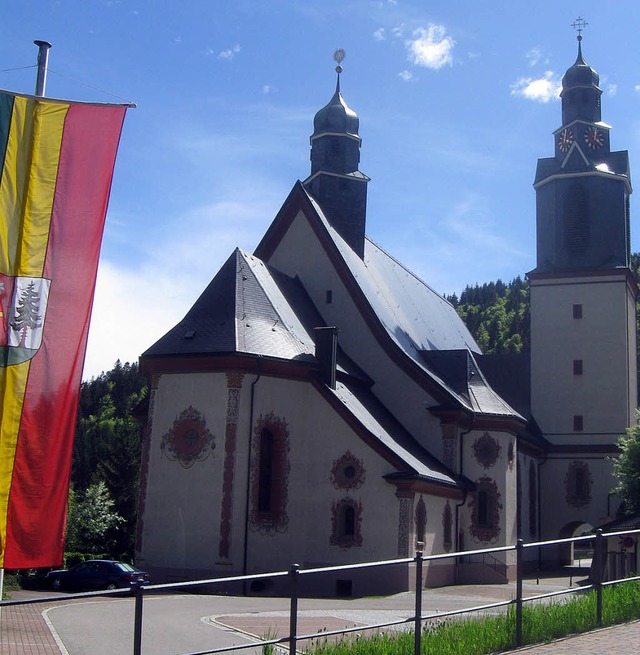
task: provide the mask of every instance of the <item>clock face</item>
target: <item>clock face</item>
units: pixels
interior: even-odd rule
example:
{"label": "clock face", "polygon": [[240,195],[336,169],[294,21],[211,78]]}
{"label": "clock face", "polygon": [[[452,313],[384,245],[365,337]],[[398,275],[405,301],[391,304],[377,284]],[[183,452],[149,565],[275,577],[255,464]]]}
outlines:
{"label": "clock face", "polygon": [[573,133],[569,128],[563,129],[558,138],[558,147],[564,154],[568,151],[574,140]]}
{"label": "clock face", "polygon": [[586,145],[590,148],[594,150],[600,148],[604,145],[604,136],[601,130],[595,126],[591,126],[586,129],[584,133],[584,140]]}

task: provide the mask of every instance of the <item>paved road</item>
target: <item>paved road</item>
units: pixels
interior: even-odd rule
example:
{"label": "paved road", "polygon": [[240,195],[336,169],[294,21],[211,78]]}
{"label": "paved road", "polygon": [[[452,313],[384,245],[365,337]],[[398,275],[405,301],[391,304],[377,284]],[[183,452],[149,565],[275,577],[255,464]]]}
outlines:
{"label": "paved road", "polygon": [[[253,643],[250,635],[260,638],[277,633],[278,638],[286,636],[289,630],[288,599],[183,595],[145,596],[143,620],[143,652],[155,655],[174,655],[178,653],[203,651],[210,648]],[[78,606],[77,602],[55,606],[47,610],[46,616],[69,655],[112,655],[116,653],[130,653],[133,636],[133,599],[119,599],[97,598]],[[298,634],[302,635],[324,630],[334,630],[406,619],[413,615],[414,597],[410,592],[389,597],[346,600],[326,599],[301,599],[299,605]],[[513,585],[471,585],[427,590],[423,596],[423,613],[440,613],[513,599],[515,592]],[[531,595],[564,589],[568,581],[564,578],[527,582],[524,593]]]}
{"label": "paved road", "polygon": [[[214,647],[250,645],[258,638],[277,632],[279,636],[286,636],[289,628],[288,600],[277,599],[184,595],[149,596],[145,597],[143,635],[143,655],[171,655],[208,650]],[[82,601],[70,600],[47,606],[32,605],[3,609],[0,645],[0,655],[115,655],[132,653],[134,599],[97,597]],[[326,599],[300,600],[298,634],[303,635],[323,629],[330,630],[407,618],[413,614],[414,595],[407,593],[385,598],[344,600]],[[640,621],[626,625],[520,650],[528,655],[575,653],[582,655],[611,655],[640,653]],[[423,598],[424,613],[441,613],[464,607],[472,607],[513,598],[514,590],[512,585],[444,587],[425,591]],[[566,588],[567,578],[525,582],[525,595],[529,596]],[[22,612],[20,621],[9,622],[10,612]],[[260,647],[249,647],[246,652],[260,654]]]}

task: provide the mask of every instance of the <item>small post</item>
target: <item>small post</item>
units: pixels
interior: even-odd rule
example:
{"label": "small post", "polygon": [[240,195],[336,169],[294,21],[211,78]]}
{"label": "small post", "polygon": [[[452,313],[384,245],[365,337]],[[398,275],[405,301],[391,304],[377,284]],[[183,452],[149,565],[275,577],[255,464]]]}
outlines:
{"label": "small post", "polygon": [[516,545],[516,630],[516,646],[520,648],[523,644],[523,619],[522,615],[523,607],[523,539],[518,539]]}
{"label": "small post", "polygon": [[602,626],[602,586],[604,570],[606,561],[604,549],[607,546],[601,529],[597,529],[594,553],[595,562],[594,571],[594,586],[596,590],[596,617],[598,626]]}
{"label": "small post", "polygon": [[415,593],[415,605],[414,648],[414,655],[420,655],[421,650],[422,608],[423,565],[423,552],[424,544],[421,542],[416,543],[417,549],[415,557],[415,570],[416,574]]}
{"label": "small post", "polygon": [[135,597],[134,616],[134,634],[133,655],[142,655],[142,631],[143,609],[143,589],[141,586],[136,589]]}
{"label": "small post", "polygon": [[35,93],[36,96],[42,97],[45,95],[47,70],[48,64],[48,58],[49,50],[52,46],[49,42],[41,40],[35,40],[34,44],[38,46],[37,68],[38,66]]}
{"label": "small post", "polygon": [[289,573],[290,581],[290,618],[289,651],[290,655],[296,655],[297,641],[297,625],[298,603],[298,596],[299,592],[298,588],[299,568],[300,568],[298,564],[293,564],[290,569]]}

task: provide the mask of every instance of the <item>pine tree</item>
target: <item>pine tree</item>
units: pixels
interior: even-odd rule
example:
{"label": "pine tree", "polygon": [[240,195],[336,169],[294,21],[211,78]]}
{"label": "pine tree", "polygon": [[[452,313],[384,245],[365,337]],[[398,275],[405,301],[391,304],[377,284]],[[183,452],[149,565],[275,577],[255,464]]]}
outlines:
{"label": "pine tree", "polygon": [[38,313],[40,302],[40,295],[35,287],[35,283],[31,281],[21,295],[19,299],[15,318],[11,326],[16,332],[20,332],[20,338],[19,347],[25,348],[27,330],[33,330],[41,326],[41,317]]}

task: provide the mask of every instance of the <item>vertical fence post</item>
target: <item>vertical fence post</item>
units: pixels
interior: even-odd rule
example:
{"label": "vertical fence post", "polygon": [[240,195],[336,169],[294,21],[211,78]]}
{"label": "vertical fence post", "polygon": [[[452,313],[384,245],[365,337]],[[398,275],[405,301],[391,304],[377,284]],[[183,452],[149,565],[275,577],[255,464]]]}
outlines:
{"label": "vertical fence post", "polygon": [[523,540],[518,538],[516,546],[516,624],[515,628],[516,636],[516,646],[520,648],[523,644],[523,623],[522,619],[523,603]]}
{"label": "vertical fence post", "polygon": [[299,592],[298,588],[299,568],[300,568],[298,564],[293,564],[290,569],[289,573],[290,583],[290,619],[289,642],[289,651],[290,655],[296,655],[297,641],[298,596]]}
{"label": "vertical fence post", "polygon": [[605,550],[606,542],[603,536],[601,528],[596,531],[596,538],[594,552],[595,565],[594,567],[594,584],[596,591],[596,618],[598,626],[602,626],[602,589],[603,575],[606,562]]}
{"label": "vertical fence post", "polygon": [[423,575],[423,550],[417,550],[415,557],[415,575],[416,579],[415,586],[415,610],[414,643],[414,655],[420,655],[421,649],[422,615],[422,597]]}
{"label": "vertical fence post", "polygon": [[137,587],[135,595],[134,620],[134,632],[133,655],[142,655],[142,631],[143,609],[143,587]]}

